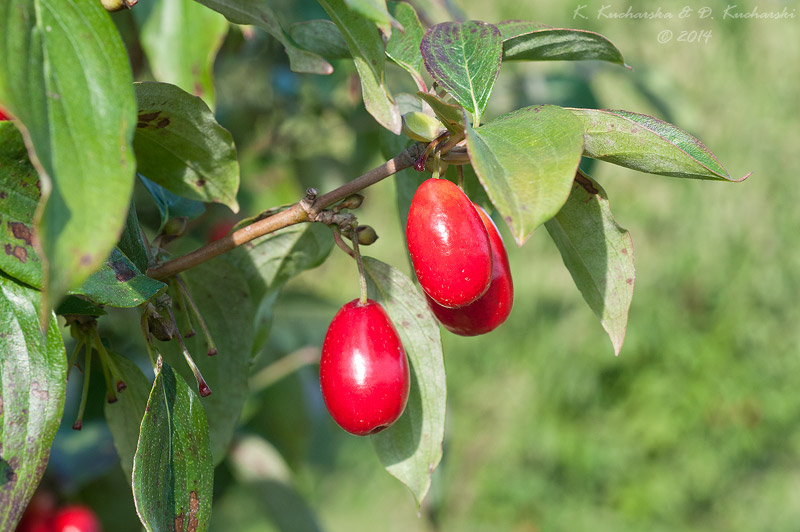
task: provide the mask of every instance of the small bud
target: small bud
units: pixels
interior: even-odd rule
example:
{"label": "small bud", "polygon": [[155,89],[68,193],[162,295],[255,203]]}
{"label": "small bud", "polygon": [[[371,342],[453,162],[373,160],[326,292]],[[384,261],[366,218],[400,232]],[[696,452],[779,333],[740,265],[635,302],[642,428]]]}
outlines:
{"label": "small bud", "polygon": [[338,212],[343,209],[356,209],[361,206],[364,199],[364,196],[360,194],[353,194],[344,199],[341,203],[335,206],[334,211]]}
{"label": "small bud", "polygon": [[72,427],[73,429],[78,431],[82,430],[82,422],[83,421],[79,420],[75,422]]}
{"label": "small bud", "polygon": [[161,341],[170,341],[177,331],[173,322],[156,312],[153,312],[148,320],[148,325],[150,333],[156,338]]}
{"label": "small bud", "polygon": [[120,392],[128,388],[125,382],[121,380],[118,380],[116,384],[117,391]]}
{"label": "small bud", "polygon": [[177,237],[182,236],[185,232],[187,224],[188,218],[186,217],[175,217],[167,221],[162,230],[161,233],[168,236]]}
{"label": "small bud", "polygon": [[370,226],[366,225],[359,225],[356,229],[356,233],[359,245],[365,245],[365,246],[373,244],[379,238],[377,234],[374,229]]}
{"label": "small bud", "polygon": [[129,9],[138,3],[138,0],[101,0],[102,5],[107,11],[112,12],[118,11],[124,9]]}

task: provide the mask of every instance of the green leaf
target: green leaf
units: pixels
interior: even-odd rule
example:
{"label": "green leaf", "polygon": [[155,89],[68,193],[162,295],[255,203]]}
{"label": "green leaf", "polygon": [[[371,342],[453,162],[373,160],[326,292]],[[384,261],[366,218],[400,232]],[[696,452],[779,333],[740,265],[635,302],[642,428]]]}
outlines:
{"label": "green leaf", "polygon": [[394,268],[370,257],[364,257],[363,261],[370,297],[383,305],[399,333],[409,359],[411,374],[411,390],[405,412],[395,424],[372,437],[377,454],[387,471],[410,488],[419,506],[429,489],[431,475],[441,460],[445,421],[446,393],[445,375],[439,327],[422,294],[410,279]]}
{"label": "green leaf", "polygon": [[462,106],[448,103],[435,95],[420,91],[417,94],[424,102],[428,104],[439,119],[452,134],[459,135],[463,134],[465,130],[465,119]]}
{"label": "green leaf", "polygon": [[333,72],[333,68],[325,59],[314,53],[301,49],[287,34],[277,15],[269,5],[261,0],[196,0],[200,3],[222,14],[231,22],[236,24],[253,25],[260,27],[265,30],[283,45],[289,58],[291,70],[295,72],[327,75]]}
{"label": "green leaf", "polygon": [[561,253],[564,262],[587,303],[600,320],[611,339],[615,354],[618,355],[625,337],[628,313],[633,294],[635,278],[633,248],[630,233],[616,223],[611,213],[606,193],[600,185],[580,170],[576,175],[569,199],[557,215],[544,225]]}
{"label": "green leaf", "polygon": [[23,133],[42,181],[42,202],[37,211],[38,233],[44,257],[48,263],[43,280],[46,307],[52,307],[69,290],[78,286],[101,265],[117,241],[124,222],[124,213],[131,195],[135,168],[131,141],[135,124],[135,104],[128,56],[111,18],[98,2],[54,2],[50,0],[20,0],[0,3],[0,101],[24,126]]}
{"label": "green leaf", "polygon": [[471,21],[464,23],[450,22],[440,23],[428,29],[421,42],[421,51],[426,68],[436,82],[440,85],[462,106],[473,114],[475,124],[479,123],[487,104],[499,71],[502,57],[502,38],[499,30],[493,25],[478,21]]}
{"label": "green leaf", "polygon": [[146,272],[149,266],[149,258],[136,211],[135,203],[132,198],[128,211],[127,220],[118,244],[119,250],[128,257],[141,272]]}
{"label": "green leaf", "polygon": [[335,24],[329,20],[320,19],[306,21],[293,24],[290,29],[291,37],[302,47],[323,57],[330,59],[352,58],[344,37]]}
{"label": "green leaf", "polygon": [[738,180],[733,179],[715,156],[701,141],[673,125],[650,116],[621,110],[569,109],[582,121],[585,132],[584,155],[644,172],[675,177],[716,180],[740,181],[746,178],[749,174]]}
{"label": "green leaf", "polygon": [[553,28],[537,24],[520,21],[506,21],[497,25],[501,32],[503,43],[503,61],[523,60],[530,61],[565,60],[601,60],[626,66],[621,53],[614,44],[601,34],[585,30]]}
{"label": "green leaf", "polygon": [[237,213],[239,207],[236,199],[239,183],[239,167],[231,134],[217,123],[212,112],[202,100],[169,83],[145,82],[135,84],[136,96],[139,109],[134,148],[136,152],[138,172],[174,193],[187,198],[205,202],[215,202],[225,204]]}
{"label": "green leaf", "polygon": [[467,126],[467,144],[472,165],[488,195],[510,228],[520,247],[535,229],[558,212],[567,199],[580,160],[583,143],[581,124],[568,111],[556,106],[543,105],[523,108],[501,116],[476,130]]}
{"label": "green leaf", "polygon": [[171,192],[154,182],[139,174],[138,177],[153,198],[159,211],[161,219],[159,230],[161,230],[169,219],[182,216],[192,220],[205,212],[205,206],[202,202],[181,197]]}
{"label": "green leaf", "polygon": [[385,83],[384,76],[385,66],[384,45],[380,35],[372,22],[356,13],[345,5],[344,0],[319,0],[320,4],[343,34],[357,69],[361,84],[363,101],[367,110],[380,125],[396,134],[400,133],[402,125],[401,116]]}
{"label": "green leaf", "polygon": [[144,275],[128,257],[117,248],[114,248],[104,264],[77,289],[75,293],[86,295],[95,303],[115,307],[128,308],[137,306],[165,290],[168,285]]}
{"label": "green leaf", "polygon": [[33,244],[33,217],[41,194],[39,176],[30,161],[21,135],[11,122],[0,122],[0,269],[9,275],[35,288],[42,288],[42,264]]}
{"label": "green leaf", "polygon": [[46,468],[53,438],[59,426],[64,406],[66,379],[66,354],[57,321],[52,315],[45,335],[40,329],[41,293],[0,274],[0,510],[0,530],[13,531]]}
{"label": "green leaf", "polygon": [[412,76],[419,90],[425,91],[426,87],[421,73],[423,60],[420,50],[421,42],[425,32],[413,7],[405,2],[389,2],[389,10],[403,27],[404,31],[394,31],[387,43],[385,52],[388,57]]}
{"label": "green leaf", "polygon": [[[202,333],[186,339],[186,345],[212,391],[212,395],[204,398],[201,403],[207,414],[214,464],[218,464],[224,457],[248,393],[247,381],[254,337],[253,318],[253,306],[248,286],[241,274],[224,256],[193,268],[181,275],[210,330],[219,352],[216,356],[207,356],[208,348]],[[194,382],[193,374],[185,362],[177,340],[156,344],[166,360],[189,382]],[[182,319],[176,315],[179,323]]]}
{"label": "green leaf", "polygon": [[248,284],[250,294],[254,302],[258,302],[269,293],[284,285],[290,279],[303,271],[317,267],[326,259],[333,245],[332,231],[327,226],[317,223],[305,223],[287,227],[254,240],[246,246],[239,247],[230,254],[230,260],[242,273]]}
{"label": "green leaf", "polygon": [[213,470],[206,417],[199,398],[191,391],[185,381],[166,363],[162,363],[157,371],[141,425],[138,445],[133,462],[133,493],[137,512],[147,532],[177,531],[198,532],[206,530],[210,519],[213,490]]}
{"label": "green leaf", "polygon": [[120,464],[127,479],[131,480],[134,457],[137,447],[141,422],[145,412],[151,387],[148,380],[136,364],[127,358],[112,351],[107,351],[120,372],[120,376],[125,383],[127,388],[117,394],[117,401],[113,403],[104,402],[104,411],[106,420],[114,441],[114,445],[120,458]]}
{"label": "green leaf", "polygon": [[382,32],[388,35],[391,29],[389,25],[393,24],[397,25],[397,21],[390,14],[387,8],[386,0],[344,0],[348,7],[362,16],[376,23]]}
{"label": "green leaf", "polygon": [[107,315],[106,311],[100,307],[78,296],[69,295],[58,306],[54,312],[58,315],[73,315],[96,316]]}
{"label": "green leaf", "polygon": [[270,327],[271,310],[278,293],[289,279],[303,271],[317,267],[327,258],[333,245],[332,231],[322,224],[311,223],[294,225],[258,238],[246,246],[240,247],[230,253],[229,259],[247,281],[249,292],[256,310],[254,321],[256,333],[254,345],[254,352],[260,349],[267,338]]}
{"label": "green leaf", "polygon": [[224,17],[192,0],[169,0],[155,3],[152,9],[146,11],[139,6],[131,12],[135,15],[147,15],[137,16],[140,26],[140,41],[147,58],[151,71],[157,80],[174,84],[194,95],[202,98],[210,108],[214,109],[215,95],[213,76],[213,66],[215,57],[228,31],[228,22]]}

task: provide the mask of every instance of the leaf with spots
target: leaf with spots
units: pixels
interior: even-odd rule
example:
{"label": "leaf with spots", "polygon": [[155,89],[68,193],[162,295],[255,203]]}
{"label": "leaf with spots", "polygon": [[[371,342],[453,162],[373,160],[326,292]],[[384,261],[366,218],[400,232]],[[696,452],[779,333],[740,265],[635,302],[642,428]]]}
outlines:
{"label": "leaf with spots", "polygon": [[136,307],[166,289],[166,284],[146,276],[136,266],[119,248],[114,248],[111,254],[100,268],[85,281],[74,293],[84,295],[97,304],[125,308]]}
{"label": "leaf with spots", "polygon": [[486,107],[499,71],[502,57],[502,38],[499,30],[493,25],[478,21],[471,21],[463,23],[451,22],[440,23],[428,29],[421,42],[421,51],[425,66],[435,81],[447,91],[456,101],[473,115],[474,121],[477,125]]}
{"label": "leaf with spots", "polygon": [[352,56],[360,79],[363,100],[367,110],[380,125],[396,134],[400,133],[402,126],[401,115],[385,82],[385,46],[373,22],[363,17],[345,5],[344,0],[319,0],[319,2],[342,33]]}
{"label": "leaf with spots", "polygon": [[[248,394],[248,377],[255,331],[253,324],[254,309],[247,282],[239,270],[231,264],[226,255],[190,269],[181,275],[208,326],[218,351],[217,356],[207,356],[209,349],[202,333],[185,339],[186,345],[212,391],[211,395],[202,399],[201,405],[206,411],[210,433],[211,448],[214,464],[221,462],[226,453]],[[191,370],[185,362],[177,340],[156,344],[168,363],[189,382],[195,383]],[[181,324],[180,309],[174,306],[177,320]]]}
{"label": "leaf with spots", "polygon": [[207,530],[210,518],[213,489],[213,469],[206,416],[199,398],[169,365],[162,362],[158,368],[141,424],[138,444],[133,462],[133,492],[136,509],[142,523],[148,532],[176,531],[197,532]]}
{"label": "leaf with spots", "polygon": [[239,167],[234,144],[230,133],[219,125],[210,109],[200,98],[191,95],[176,86],[166,83],[145,82],[134,84],[139,111],[134,145],[139,173],[177,195],[193,200],[222,203],[237,213],[238,207],[236,196],[239,185]]}
{"label": "leaf with spots", "polygon": [[66,354],[57,321],[52,314],[45,334],[40,330],[41,292],[23,285],[0,272],[0,530],[14,530],[47,465],[53,438],[59,426],[64,406],[66,379]]}
{"label": "leaf with spots", "polygon": [[750,175],[748,174],[738,180],[733,179],[717,158],[701,141],[675,126],[650,116],[622,110],[570,109],[582,122],[585,132],[584,155],[643,172],[676,177],[712,180],[741,181]]}
{"label": "leaf with spots", "polygon": [[29,152],[41,179],[42,195],[36,218],[43,269],[44,307],[53,308],[68,290],[76,288],[101,265],[116,243],[125,221],[125,213],[133,190],[135,163],[131,142],[136,124],[136,111],[129,58],[112,19],[99,2],[87,1],[19,0],[0,4],[0,101],[19,121]]}
{"label": "leaf with spots", "polygon": [[399,333],[408,358],[411,372],[411,387],[407,406],[403,414],[393,426],[371,437],[377,454],[387,471],[406,485],[412,492],[419,506],[430,488],[431,475],[441,460],[445,421],[446,393],[445,374],[439,327],[422,294],[410,279],[395,268],[370,257],[364,257],[363,262],[368,284],[369,297],[383,305]]}
{"label": "leaf with spots", "polygon": [[556,244],[573,279],[589,306],[598,317],[612,342],[615,354],[618,355],[625,337],[628,313],[633,294],[635,278],[633,247],[629,232],[617,224],[611,213],[608,198],[602,187],[579,169],[576,175],[569,198],[558,214],[545,224],[550,236]]}
{"label": "leaf with spots", "polygon": [[171,83],[196,96],[201,97],[212,110],[215,104],[215,94],[213,74],[214,59],[228,31],[229,23],[222,15],[202,5],[194,0],[171,0],[159,2],[141,2],[132,12],[139,24],[141,44],[151,70],[158,81]]}
{"label": "leaf with spots", "polygon": [[568,111],[556,106],[544,105],[523,108],[501,116],[478,128],[467,127],[467,147],[474,170],[492,202],[507,223],[517,243],[521,246],[538,226],[555,215],[567,200],[580,159],[583,145],[583,133],[580,122]]}
{"label": "leaf with spots", "polygon": [[594,32],[576,29],[554,28],[533,22],[517,21],[506,21],[496,24],[502,35],[503,45],[503,61],[523,60],[528,61],[570,60],[601,60],[626,66],[621,53],[612,42],[602,35]]}
{"label": "leaf with spots", "polygon": [[33,245],[33,217],[41,194],[39,176],[29,159],[22,136],[11,122],[0,122],[0,270],[13,277],[35,288],[42,288],[42,264]]}
{"label": "leaf with spots", "polygon": [[196,0],[201,4],[222,14],[231,22],[238,24],[259,26],[282,44],[289,58],[291,70],[295,72],[327,75],[333,73],[333,67],[321,56],[301,48],[288,35],[277,13],[270,7],[269,3],[262,0]]}

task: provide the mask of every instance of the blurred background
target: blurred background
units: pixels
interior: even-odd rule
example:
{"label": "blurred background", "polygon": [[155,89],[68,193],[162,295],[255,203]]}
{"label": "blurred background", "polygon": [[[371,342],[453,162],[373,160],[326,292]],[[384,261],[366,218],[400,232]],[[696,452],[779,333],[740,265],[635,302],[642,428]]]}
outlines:
{"label": "blurred background", "polygon": [[[753,172],[743,183],[706,182],[648,175],[604,163],[586,164],[587,171],[606,188],[616,221],[632,233],[638,275],[625,345],[616,359],[607,336],[574,285],[546,231],[540,227],[523,248],[516,248],[503,224],[517,295],[509,321],[487,336],[466,339],[443,332],[448,391],[448,412],[444,456],[424,505],[418,511],[408,490],[383,470],[367,439],[350,436],[334,425],[321,404],[315,366],[306,366],[262,389],[256,389],[242,419],[242,450],[255,434],[270,442],[255,452],[272,478],[250,483],[233,457],[217,468],[212,529],[222,531],[630,531],[794,531],[800,527],[800,254],[796,232],[800,227],[797,144],[800,121],[800,5],[793,1],[740,2],[730,13],[788,12],[793,19],[723,18],[728,3],[708,0],[704,19],[696,9],[681,19],[684,2],[649,2],[647,9],[673,18],[620,18],[630,4],[610,1],[610,8],[549,0],[459,0],[450,8],[454,14],[490,22],[519,19],[600,32],[616,44],[633,70],[598,62],[504,63],[487,114],[487,119],[519,107],[540,103],[630,110],[668,120],[703,140],[735,178]],[[293,74],[280,44],[259,30],[247,38],[231,28],[215,64],[218,120],[234,134],[242,168],[241,213],[235,217],[223,207],[210,209],[192,225],[194,244],[203,242],[213,227],[300,198],[307,185],[327,191],[381,163],[378,127],[363,109],[351,61],[336,61],[331,77]],[[102,418],[102,379],[97,377],[81,434],[70,430],[76,405],[68,406],[45,483],[68,498],[94,506],[110,531],[139,530],[130,494]],[[326,264],[291,281],[275,307],[270,339],[256,365],[321,345],[327,325],[339,306],[358,295],[357,275],[350,258],[334,249]],[[391,178],[369,189],[358,219],[375,227],[381,239],[364,252],[409,272]],[[293,22],[326,16],[314,1],[275,1]],[[390,66],[390,87],[413,91],[410,77]],[[426,0],[430,23],[446,20],[446,8]],[[142,195],[140,217],[156,226],[158,214]],[[135,313],[120,311],[111,332],[139,319]],[[134,19],[124,14],[115,17],[123,33],[130,34]],[[119,351],[143,357],[141,345],[119,345]],[[76,404],[80,382],[71,383],[69,401]],[[144,65],[136,77],[149,78]]]}

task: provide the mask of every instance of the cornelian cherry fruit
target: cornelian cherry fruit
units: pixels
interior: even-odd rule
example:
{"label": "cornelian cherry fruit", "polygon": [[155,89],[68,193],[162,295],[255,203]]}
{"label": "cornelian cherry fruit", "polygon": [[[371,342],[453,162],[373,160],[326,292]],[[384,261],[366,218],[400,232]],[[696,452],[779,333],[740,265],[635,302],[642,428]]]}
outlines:
{"label": "cornelian cherry fruit", "polygon": [[410,206],[406,230],[408,248],[414,270],[422,288],[437,304],[449,308],[462,307],[475,301],[487,291],[492,277],[492,254],[487,230],[472,202],[455,184],[445,179],[431,179],[423,182],[416,191]]}
{"label": "cornelian cherry fruit", "polygon": [[2,108],[0,108],[0,121],[5,121],[10,120],[10,117],[8,116],[4,113]]}
{"label": "cornelian cherry fruit", "polygon": [[54,519],[54,532],[102,532],[102,527],[95,513],[88,507],[79,505],[65,506],[57,512]]}
{"label": "cornelian cherry fruit", "polygon": [[433,299],[426,295],[428,303],[434,314],[446,329],[456,334],[464,336],[473,336],[487,333],[495,329],[505,321],[510,313],[513,303],[513,283],[507,256],[503,241],[494,222],[482,208],[476,205],[479,214],[488,232],[493,257],[492,278],[489,288],[486,293],[477,300],[466,306],[452,309],[444,307],[436,303]]}
{"label": "cornelian cherry fruit", "polygon": [[329,412],[338,425],[346,431],[356,435],[365,435],[377,433],[393,424],[403,413],[408,399],[410,379],[408,362],[400,338],[389,317],[381,305],[370,299],[364,305],[357,299],[344,305],[332,320],[324,340],[320,365],[320,385],[323,398]]}

